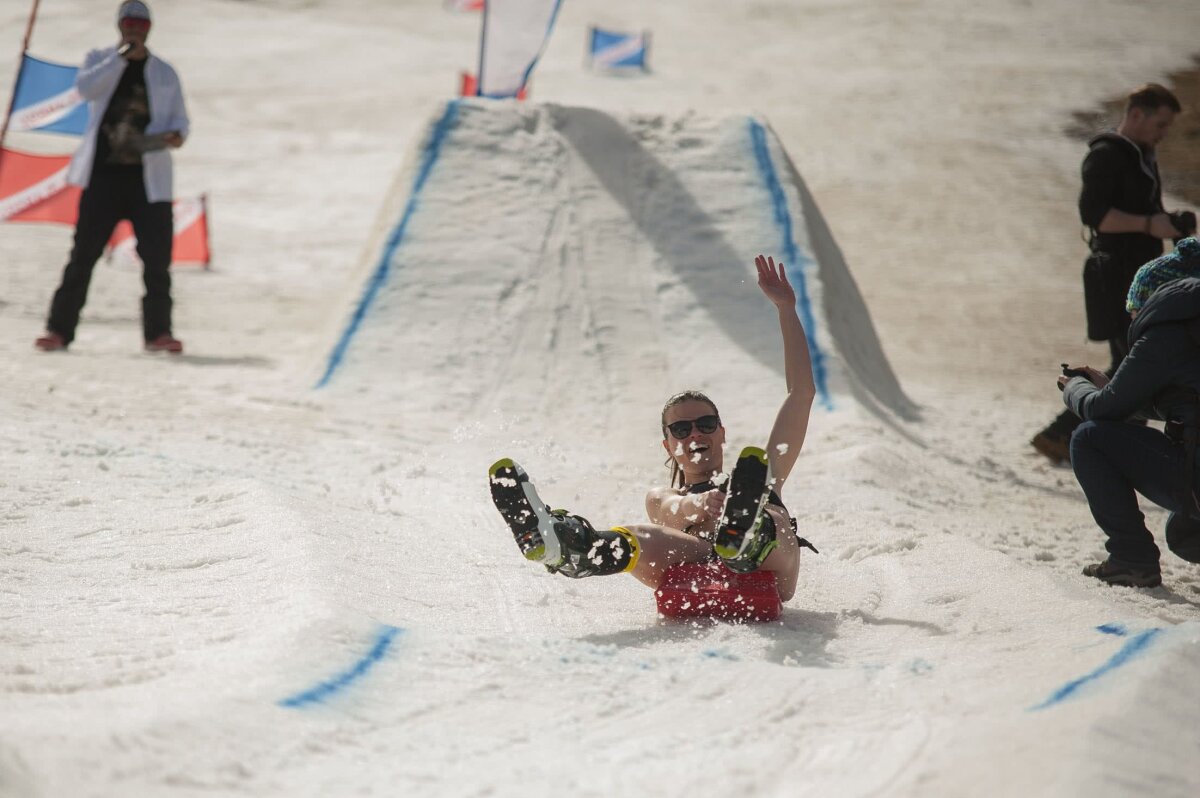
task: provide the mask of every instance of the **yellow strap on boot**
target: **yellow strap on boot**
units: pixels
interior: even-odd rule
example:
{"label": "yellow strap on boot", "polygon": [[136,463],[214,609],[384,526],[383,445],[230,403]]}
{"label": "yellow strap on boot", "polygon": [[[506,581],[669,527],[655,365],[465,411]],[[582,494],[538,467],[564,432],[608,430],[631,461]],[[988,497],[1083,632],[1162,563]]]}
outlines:
{"label": "yellow strap on boot", "polygon": [[631,555],[628,563],[622,572],[630,572],[636,565],[640,556],[640,545],[635,536],[630,530],[624,527],[614,527],[610,530],[617,533],[629,544],[631,551]]}

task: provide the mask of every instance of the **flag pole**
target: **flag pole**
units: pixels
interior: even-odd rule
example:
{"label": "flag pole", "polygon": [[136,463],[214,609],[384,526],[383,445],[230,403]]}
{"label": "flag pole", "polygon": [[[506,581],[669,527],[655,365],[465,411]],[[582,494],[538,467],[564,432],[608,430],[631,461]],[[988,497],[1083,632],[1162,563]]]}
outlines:
{"label": "flag pole", "polygon": [[33,0],[31,9],[24,36],[15,79],[9,105],[0,129],[0,168],[2,168],[3,160],[3,147],[8,131],[10,119],[15,105],[16,91],[24,65],[25,57],[30,45],[33,30],[39,6],[41,0]]}
{"label": "flag pole", "polygon": [[486,53],[486,35],[488,20],[490,0],[484,0],[482,12],[480,34],[479,61],[476,73],[476,90],[473,96],[481,96],[481,92],[484,75],[484,61]]}
{"label": "flag pole", "polygon": [[209,231],[208,208],[208,195],[206,191],[200,195],[202,219],[204,230],[204,239],[206,259],[203,266],[205,270],[211,270],[212,254]]}
{"label": "flag pole", "polygon": [[29,49],[38,9],[40,4],[40,0],[33,0],[30,16],[27,25],[22,47],[23,53]]}

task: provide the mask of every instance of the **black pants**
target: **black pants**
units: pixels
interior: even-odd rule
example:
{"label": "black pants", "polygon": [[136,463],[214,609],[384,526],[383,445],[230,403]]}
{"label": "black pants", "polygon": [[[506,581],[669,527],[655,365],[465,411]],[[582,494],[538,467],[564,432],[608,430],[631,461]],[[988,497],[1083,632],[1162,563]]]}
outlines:
{"label": "black pants", "polygon": [[1173,552],[1186,561],[1200,563],[1200,520],[1190,516],[1185,486],[1186,468],[1185,445],[1171,441],[1163,432],[1120,422],[1090,421],[1079,425],[1071,439],[1070,450],[1073,470],[1086,496],[1095,521],[1108,536],[1106,547],[1115,565],[1158,571],[1160,551],[1146,525],[1137,498],[1138,493],[1171,512],[1166,525],[1166,543]]}
{"label": "black pants", "polygon": [[146,196],[141,168],[114,169],[96,168],[88,185],[81,195],[72,251],[64,270],[61,283],[52,300],[47,327],[70,343],[74,338],[81,311],[85,303],[93,270],[118,222],[126,218],[132,223],[137,243],[136,249],[144,267],[143,278],[146,292],[142,300],[143,335],[148,342],[171,330],[172,299],[169,268],[172,256],[173,232],[172,206],[170,202],[149,202]]}

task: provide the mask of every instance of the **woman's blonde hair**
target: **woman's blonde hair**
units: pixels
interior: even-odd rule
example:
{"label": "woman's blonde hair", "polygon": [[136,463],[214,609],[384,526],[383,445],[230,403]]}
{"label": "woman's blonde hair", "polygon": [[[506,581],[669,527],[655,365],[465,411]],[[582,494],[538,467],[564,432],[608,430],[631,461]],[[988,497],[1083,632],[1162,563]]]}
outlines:
{"label": "woman's blonde hair", "polygon": [[[687,401],[699,401],[707,404],[713,409],[713,414],[719,416],[719,411],[713,401],[701,391],[695,390],[686,390],[670,397],[663,406],[661,417],[661,427],[664,441],[670,436],[667,428],[666,415],[670,408]],[[665,464],[671,471],[670,483],[672,487],[684,488],[684,473],[674,458],[669,453]]]}

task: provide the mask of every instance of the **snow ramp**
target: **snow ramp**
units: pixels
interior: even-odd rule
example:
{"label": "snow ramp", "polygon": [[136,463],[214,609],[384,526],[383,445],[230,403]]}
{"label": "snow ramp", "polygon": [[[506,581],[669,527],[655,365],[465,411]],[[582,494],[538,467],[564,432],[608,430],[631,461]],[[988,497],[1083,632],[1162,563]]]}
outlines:
{"label": "snow ramp", "polygon": [[572,429],[582,418],[610,421],[625,408],[657,407],[672,392],[693,386],[772,414],[779,401],[783,363],[776,316],[752,279],[755,254],[773,254],[787,264],[810,340],[821,403],[832,408],[850,395],[877,413],[912,420],[917,410],[906,398],[885,358],[861,295],[819,210],[779,139],[765,122],[746,116],[615,114],[590,108],[456,100],[436,116],[384,210],[358,292],[317,380],[320,387],[394,401],[420,418],[468,417],[482,408],[519,406],[549,425]]}

